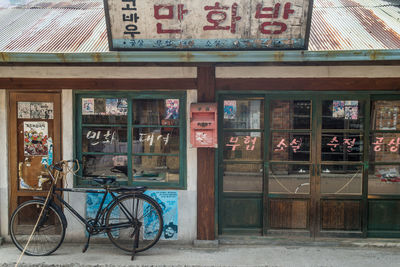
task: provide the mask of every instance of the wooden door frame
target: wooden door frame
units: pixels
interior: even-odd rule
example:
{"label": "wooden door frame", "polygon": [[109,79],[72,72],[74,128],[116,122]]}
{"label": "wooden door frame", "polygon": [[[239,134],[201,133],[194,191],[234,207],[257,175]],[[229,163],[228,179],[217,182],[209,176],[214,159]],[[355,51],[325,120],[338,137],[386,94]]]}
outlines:
{"label": "wooden door frame", "polygon": [[52,102],[54,103],[54,110],[53,114],[54,118],[54,126],[53,149],[54,149],[53,160],[57,161],[61,159],[62,151],[61,138],[62,140],[62,121],[61,90],[57,90],[53,91],[8,91],[8,140],[9,144],[8,148],[9,162],[8,161],[9,173],[8,183],[9,191],[9,216],[18,205],[18,197],[25,196],[46,196],[47,192],[43,191],[36,191],[32,190],[20,191],[18,189],[18,182],[16,178],[18,177],[18,157],[17,142],[18,142],[16,133],[18,125],[17,124],[17,110],[18,112],[17,101],[23,101]]}

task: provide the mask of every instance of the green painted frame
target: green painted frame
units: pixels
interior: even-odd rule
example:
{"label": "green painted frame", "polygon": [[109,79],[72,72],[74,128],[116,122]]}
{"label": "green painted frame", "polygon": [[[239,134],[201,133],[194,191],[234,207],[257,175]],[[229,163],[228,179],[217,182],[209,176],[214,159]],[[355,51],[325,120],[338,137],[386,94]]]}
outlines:
{"label": "green painted frame", "polygon": [[[106,154],[111,155],[128,155],[128,181],[119,183],[122,185],[133,186],[147,186],[152,188],[169,189],[187,189],[187,151],[186,134],[187,130],[186,113],[187,100],[186,91],[160,91],[156,92],[142,91],[119,91],[115,92],[101,91],[76,91],[73,98],[74,100],[74,158],[82,161],[82,156],[87,154],[102,155]],[[81,152],[82,142],[81,138],[82,134],[82,127],[85,126],[82,122],[82,115],[81,102],[82,98],[93,98],[95,97],[103,97],[124,98],[128,99],[128,113],[127,124],[119,125],[110,125],[113,126],[122,126],[127,128],[128,149],[127,153],[117,153]],[[150,128],[151,127],[161,127],[161,125],[134,125],[132,115],[132,99],[168,99],[173,98],[179,99],[180,103],[179,108],[179,112],[180,116],[179,125],[175,126],[167,126],[170,128],[179,128],[179,139],[180,145],[179,150],[179,154],[149,153],[133,153],[132,148],[132,132],[134,127]],[[144,156],[148,155],[153,156],[161,155],[166,156],[179,156],[179,162],[180,166],[178,183],[164,182],[141,182],[133,180],[132,167],[132,159],[133,155]],[[94,187],[92,183],[84,181],[80,181],[79,177],[74,176],[74,187]],[[101,124],[90,124],[90,126],[110,126]],[[77,175],[82,176],[82,170]]]}
{"label": "green painted frame", "polygon": [[[285,92],[273,91],[233,91],[219,90],[216,97],[218,104],[219,111],[223,111],[223,100],[228,99],[243,99],[264,96],[264,131],[264,142],[264,191],[261,197],[263,198],[263,226],[262,232],[264,235],[268,234],[268,212],[264,207],[268,207],[270,198],[292,198],[294,196],[278,194],[268,194],[268,185],[267,176],[270,160],[267,150],[269,143],[271,130],[269,127],[269,104],[271,99],[309,99],[313,101],[312,119],[311,126],[311,139],[321,144],[322,125],[322,117],[317,115],[322,115],[322,109],[318,110],[314,107],[321,107],[323,100],[336,99],[344,100],[356,99],[365,100],[364,112],[365,118],[364,123],[364,127],[361,131],[363,135],[364,150],[363,157],[361,162],[348,162],[352,164],[363,166],[363,173],[362,190],[360,195],[353,195],[333,196],[328,194],[324,195],[318,192],[316,196],[319,208],[322,200],[360,200],[360,211],[361,228],[361,232],[347,231],[322,231],[320,224],[321,217],[320,210],[313,216],[317,216],[318,220],[314,220],[317,225],[310,225],[311,236],[332,236],[365,237],[369,236],[378,237],[400,237],[400,231],[368,231],[368,201],[372,199],[375,201],[380,199],[385,200],[400,200],[400,195],[368,195],[368,188],[369,145],[370,131],[370,126],[371,102],[375,100],[400,100],[400,91],[352,91],[340,92],[340,97],[334,92],[328,91],[324,92],[312,91],[289,91]],[[223,199],[222,184],[222,167],[224,162],[223,157],[223,148],[218,147],[216,161],[216,182],[215,182],[217,198],[216,199],[216,227],[220,235],[222,231],[219,227],[221,223],[221,219],[219,210]],[[317,147],[313,146],[315,151],[311,151],[310,163],[310,168],[314,169],[310,173],[311,179],[318,172],[315,159],[319,154]],[[218,117],[219,122],[218,127],[219,134],[218,143],[222,145],[224,129],[222,124],[223,118],[223,112],[219,112]],[[320,159],[317,164],[321,165],[326,163]],[[304,196],[296,196],[300,199],[308,199]],[[384,163],[380,165],[388,165],[394,163]],[[227,193],[232,197],[235,193]],[[245,233],[250,231],[243,230]],[[313,223],[311,219],[309,223]]]}

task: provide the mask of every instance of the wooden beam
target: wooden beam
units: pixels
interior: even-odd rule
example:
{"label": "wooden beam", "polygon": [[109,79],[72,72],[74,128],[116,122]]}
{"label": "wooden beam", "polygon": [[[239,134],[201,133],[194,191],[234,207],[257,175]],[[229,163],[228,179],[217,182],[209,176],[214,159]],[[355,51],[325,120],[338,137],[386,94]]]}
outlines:
{"label": "wooden beam", "polygon": [[391,90],[400,90],[400,78],[236,78],[230,79],[226,78],[216,79],[216,86],[217,90],[262,90],[285,91],[351,91],[368,91]]}
{"label": "wooden beam", "polygon": [[24,90],[29,89],[39,89],[43,90],[54,89],[65,89],[88,90],[154,90],[158,89],[175,90],[181,90],[194,89],[197,87],[196,83],[196,79],[192,78],[172,79],[95,79],[75,78],[55,78],[51,79],[43,78],[0,78],[0,89],[13,89],[15,90],[20,89]]}
{"label": "wooden beam", "polygon": [[[215,149],[211,148],[198,148],[197,151],[197,225],[197,240],[215,240],[215,171],[214,161],[215,157]],[[215,101],[215,66],[211,65],[207,66],[202,66],[198,67],[198,74],[197,78],[198,90],[198,102],[211,102]]]}

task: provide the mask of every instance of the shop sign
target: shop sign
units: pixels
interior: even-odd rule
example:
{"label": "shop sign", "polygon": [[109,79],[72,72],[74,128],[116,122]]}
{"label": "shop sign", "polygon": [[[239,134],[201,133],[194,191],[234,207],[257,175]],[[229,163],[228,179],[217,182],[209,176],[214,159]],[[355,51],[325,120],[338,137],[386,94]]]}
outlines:
{"label": "shop sign", "polygon": [[290,49],[307,49],[309,32],[311,20],[312,0],[206,0],[200,1],[194,0],[182,1],[160,0],[145,1],[127,0],[105,0],[105,8],[110,50],[221,50]]}

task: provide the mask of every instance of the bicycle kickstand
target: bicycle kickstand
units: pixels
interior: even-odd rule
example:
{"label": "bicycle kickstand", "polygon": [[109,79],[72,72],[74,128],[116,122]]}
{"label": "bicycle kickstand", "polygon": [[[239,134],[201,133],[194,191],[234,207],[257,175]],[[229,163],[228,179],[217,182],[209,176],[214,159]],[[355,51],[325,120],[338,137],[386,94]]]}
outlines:
{"label": "bicycle kickstand", "polygon": [[134,231],[134,235],[133,248],[132,254],[131,261],[133,261],[136,253],[136,249],[138,248],[139,238],[140,231],[140,227],[136,227]]}
{"label": "bicycle kickstand", "polygon": [[82,250],[82,253],[85,253],[87,251],[89,244],[91,235],[89,232],[88,235],[87,241],[85,245]]}

